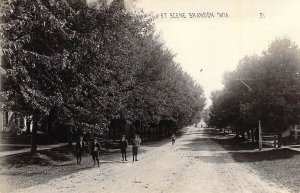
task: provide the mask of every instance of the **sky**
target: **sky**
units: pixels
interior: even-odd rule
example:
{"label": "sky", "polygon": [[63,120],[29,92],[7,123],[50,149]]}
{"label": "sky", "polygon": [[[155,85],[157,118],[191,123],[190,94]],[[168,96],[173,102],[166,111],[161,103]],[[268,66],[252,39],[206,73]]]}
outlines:
{"label": "sky", "polygon": [[[271,42],[277,38],[284,37],[288,37],[297,44],[300,45],[300,27],[298,27],[298,21],[300,18],[300,1],[296,0],[287,0],[283,1],[279,0],[204,0],[124,0],[128,9],[142,9],[146,12],[151,12],[158,16],[155,22],[157,33],[161,34],[161,39],[172,52],[176,54],[175,60],[180,63],[184,71],[188,73],[203,87],[205,95],[208,99],[207,106],[211,105],[210,97],[210,93],[214,90],[222,88],[222,79],[224,71],[230,71],[235,69],[241,59],[247,55],[260,54],[265,50]],[[214,14],[214,18],[188,18],[189,13],[202,13],[209,12]],[[170,13],[184,13],[187,18],[170,18]],[[217,13],[227,13],[228,17],[219,17]],[[165,13],[169,18],[162,18],[160,13]]]}
{"label": "sky", "polygon": [[[136,8],[141,8],[146,12],[151,12],[159,17],[155,21],[156,29],[168,48],[176,54],[175,60],[180,63],[184,71],[188,72],[204,89],[205,96],[209,99],[211,91],[222,88],[222,79],[224,71],[230,71],[235,69],[241,59],[247,55],[260,54],[267,49],[269,44],[277,38],[284,37],[288,37],[297,44],[300,45],[300,28],[298,24],[300,17],[300,1],[290,0],[283,1],[275,0],[264,0],[240,1],[226,0],[222,1],[212,0],[137,0],[126,2],[130,7],[133,1]],[[215,18],[189,18],[187,13],[202,13],[205,12],[212,12]],[[170,13],[185,13],[186,18],[171,18]],[[218,13],[227,13],[228,17],[219,17]],[[169,18],[162,18],[160,13],[166,13]],[[211,103],[208,99],[207,106]]]}

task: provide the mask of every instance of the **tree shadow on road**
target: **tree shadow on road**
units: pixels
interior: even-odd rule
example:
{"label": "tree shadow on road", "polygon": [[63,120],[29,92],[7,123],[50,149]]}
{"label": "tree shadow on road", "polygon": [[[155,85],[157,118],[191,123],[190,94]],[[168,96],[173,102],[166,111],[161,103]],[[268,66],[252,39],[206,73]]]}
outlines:
{"label": "tree shadow on road", "polygon": [[147,141],[142,143],[142,146],[153,147],[159,147],[168,143],[171,143],[171,139],[157,139],[153,140],[149,140]]}
{"label": "tree shadow on road", "polygon": [[[211,138],[211,140],[212,140],[220,145],[226,150],[230,151],[245,150],[253,150],[257,149],[259,145],[255,142],[251,142],[244,140],[237,139],[233,137],[230,137],[226,138]],[[263,148],[273,148],[269,145],[267,145],[263,144]]]}
{"label": "tree shadow on road", "polygon": [[[265,145],[262,147],[269,150],[263,151],[258,151],[258,144],[249,142],[237,143],[234,138],[197,138],[192,140],[186,140],[185,147],[179,149],[181,150],[188,151],[209,151],[217,153],[207,156],[195,156],[195,158],[207,163],[219,163],[242,162],[258,162],[265,161],[282,160],[292,158],[300,154],[300,152],[295,151],[288,149],[282,148],[284,149],[273,149],[269,146]],[[223,151],[224,153],[216,152],[218,151]],[[225,152],[224,151],[229,151]]]}
{"label": "tree shadow on road", "polygon": [[203,150],[210,151],[218,151],[225,150],[219,146],[216,145],[214,141],[210,138],[195,138],[197,139],[190,140],[186,140],[185,148],[181,148],[182,150],[195,151],[199,151]]}
{"label": "tree shadow on road", "polygon": [[230,155],[228,154],[222,154],[224,155],[217,154],[219,155],[209,156],[194,156],[195,159],[202,162],[207,163],[217,164],[224,163],[233,163],[234,161],[232,160]]}
{"label": "tree shadow on road", "polygon": [[[60,147],[49,150],[40,150],[34,157],[29,153],[18,154],[5,156],[0,158],[0,177],[2,176],[5,180],[8,187],[12,190],[20,188],[24,188],[39,184],[45,183],[52,179],[58,178],[78,172],[95,168],[91,157],[87,152],[83,155],[81,164],[77,165],[76,162],[76,158],[72,150],[67,147]],[[111,164],[113,160],[121,159],[121,155],[117,152],[101,152],[99,157],[101,162],[100,167],[101,169],[101,165]],[[139,152],[141,153],[146,152],[142,148]],[[131,154],[130,150],[128,155],[132,155]]]}
{"label": "tree shadow on road", "polygon": [[190,133],[186,133],[182,134],[183,136],[188,135],[207,135],[211,136],[212,134],[209,132],[192,132]]}
{"label": "tree shadow on road", "polygon": [[63,147],[54,148],[50,150],[43,150],[39,151],[34,155],[33,155],[29,152],[19,154],[15,154],[7,156],[2,157],[0,160],[1,165],[9,168],[10,167],[21,167],[31,165],[50,166],[55,164],[52,163],[59,162],[65,162],[73,160],[74,156],[70,150],[67,146],[61,146]]}
{"label": "tree shadow on road", "polygon": [[234,152],[230,153],[232,158],[237,162],[259,162],[266,161],[283,160],[292,158],[296,156],[300,155],[300,152],[295,151],[288,149],[282,148],[284,149],[274,149],[269,151],[253,152]]}

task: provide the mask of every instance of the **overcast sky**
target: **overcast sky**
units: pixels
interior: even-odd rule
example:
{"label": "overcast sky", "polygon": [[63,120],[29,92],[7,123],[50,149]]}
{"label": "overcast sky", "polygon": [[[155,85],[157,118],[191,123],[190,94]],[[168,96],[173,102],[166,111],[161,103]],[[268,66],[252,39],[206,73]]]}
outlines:
{"label": "overcast sky", "polygon": [[[210,19],[198,18],[191,19],[187,18],[183,19],[177,19],[171,18],[163,19],[160,17],[155,21],[157,30],[161,35],[166,44],[173,52],[177,54],[176,59],[181,65],[185,71],[189,73],[194,79],[202,85],[206,95],[209,99],[211,91],[222,88],[222,78],[224,71],[233,70],[236,66],[241,58],[247,55],[259,54],[268,47],[271,41],[276,38],[286,36],[299,45],[300,37],[300,28],[298,22],[300,18],[300,1],[292,0],[281,1],[277,0],[256,1],[238,1],[228,0],[224,1],[200,0],[136,0],[136,7],[142,8],[147,12],[152,12],[155,14],[167,13],[170,18],[170,13],[186,13],[192,13],[213,12],[215,17]],[[230,18],[219,18],[216,12],[227,12]],[[131,1],[127,1],[127,5],[131,5]],[[264,14],[262,19],[260,13]],[[200,72],[201,68],[204,71]]]}

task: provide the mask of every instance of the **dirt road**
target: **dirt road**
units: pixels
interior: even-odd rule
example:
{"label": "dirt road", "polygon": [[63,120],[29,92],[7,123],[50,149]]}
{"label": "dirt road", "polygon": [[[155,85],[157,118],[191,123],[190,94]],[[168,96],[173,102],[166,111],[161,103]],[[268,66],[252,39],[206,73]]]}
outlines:
{"label": "dirt road", "polygon": [[227,151],[211,139],[206,130],[202,130],[198,128],[190,127],[186,133],[176,141],[175,146],[171,146],[171,142],[158,147],[145,146],[140,148],[146,148],[147,152],[141,155],[138,162],[132,162],[130,158],[128,162],[115,162],[102,164],[100,168],[96,167],[90,170],[83,171],[67,176],[50,181],[47,183],[25,189],[19,190],[19,192],[44,192],[78,192],[82,193],[95,192],[109,192],[116,193],[127,192],[136,193],[147,192],[151,193],[158,192],[173,192],[194,193],[198,192],[205,193],[222,193],[242,192],[265,193],[288,192],[288,190],[280,188],[275,183],[263,181],[258,174],[251,168],[241,163],[235,162]]}

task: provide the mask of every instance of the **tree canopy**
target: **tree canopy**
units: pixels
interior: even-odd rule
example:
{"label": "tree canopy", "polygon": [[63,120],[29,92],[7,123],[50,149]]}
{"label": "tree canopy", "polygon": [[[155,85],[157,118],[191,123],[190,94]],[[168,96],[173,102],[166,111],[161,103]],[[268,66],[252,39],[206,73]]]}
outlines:
{"label": "tree canopy", "polygon": [[258,120],[262,120],[263,130],[269,132],[281,132],[287,129],[287,126],[294,124],[299,124],[300,112],[300,52],[298,46],[288,38],[278,38],[271,43],[267,50],[263,51],[260,56],[247,56],[241,60],[235,71],[224,73],[224,89],[216,91],[212,94],[212,99],[213,103],[211,107],[210,120],[210,124],[217,127],[222,127],[231,126],[237,129],[237,131],[244,131],[258,126]]}
{"label": "tree canopy", "polygon": [[[3,67],[6,71],[5,83],[2,98],[6,109],[24,114],[37,122],[44,120],[55,120],[66,125],[80,127],[85,130],[105,130],[113,118],[118,118],[122,113],[126,119],[133,122],[139,120],[144,122],[157,124],[161,120],[173,120],[178,126],[182,127],[196,122],[205,102],[202,89],[189,75],[184,72],[174,60],[174,56],[159,39],[155,32],[152,16],[141,12],[130,12],[126,10],[122,1],[115,0],[109,5],[99,2],[93,6],[88,6],[82,1],[52,0],[4,0],[1,6],[3,22],[1,30],[1,45],[4,62]],[[38,123],[34,129],[38,130]]]}

